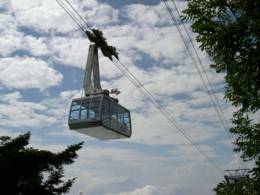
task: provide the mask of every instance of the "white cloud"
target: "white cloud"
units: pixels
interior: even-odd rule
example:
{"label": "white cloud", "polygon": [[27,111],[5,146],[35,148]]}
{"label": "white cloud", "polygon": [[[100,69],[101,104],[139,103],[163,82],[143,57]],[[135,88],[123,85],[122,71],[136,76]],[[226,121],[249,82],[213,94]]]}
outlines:
{"label": "white cloud", "polygon": [[152,26],[167,24],[169,24],[169,20],[168,16],[165,16],[165,11],[163,7],[163,3],[161,1],[161,3],[155,6],[152,6],[140,4],[135,4],[129,5],[125,7],[125,13],[128,19],[129,18],[134,24],[138,24],[140,26],[142,26],[144,24]]}
{"label": "white cloud", "polygon": [[[59,135],[64,132],[64,130],[67,130],[67,119],[71,98],[80,93],[76,90],[70,91],[62,91],[59,96],[55,97],[48,97],[39,102],[33,102],[25,101],[22,96],[20,92],[16,91],[12,93],[7,93],[2,96],[0,102],[0,125],[4,126],[25,128],[30,127],[52,127],[49,133],[46,129],[46,133],[50,135]],[[65,133],[63,136],[71,136],[72,134],[65,131]],[[82,137],[82,136],[75,134],[74,133],[74,137]],[[60,129],[59,133],[57,133],[57,129]]]}
{"label": "white cloud", "polygon": [[63,77],[59,72],[48,66],[48,64],[43,60],[30,57],[14,57],[10,58],[0,58],[0,80],[2,84],[8,88],[24,89],[33,88],[37,88],[41,90],[47,89],[48,87],[55,86],[60,84]]}
{"label": "white cloud", "polygon": [[163,194],[154,186],[149,185],[145,186],[141,188],[135,189],[135,190],[131,192],[125,192],[117,194],[119,195],[159,195]]}
{"label": "white cloud", "polygon": [[186,56],[184,45],[181,41],[175,41],[179,39],[178,33],[175,27],[153,27],[144,25],[140,26],[133,24],[129,24],[121,26],[113,26],[104,30],[105,34],[108,38],[108,40],[112,45],[116,45],[120,52],[119,54],[127,56],[132,53],[131,57],[135,58],[140,55],[140,51],[146,54],[155,60],[160,61],[161,66],[166,63],[173,65],[177,63],[181,63]]}
{"label": "white cloud", "polygon": [[[176,160],[185,161],[200,161],[205,162],[205,157],[200,154],[192,145],[180,145],[176,146],[171,152],[170,150],[171,155],[173,155]],[[214,159],[216,156],[214,150],[214,149],[209,146],[205,145],[196,145],[199,149],[201,151],[205,154],[206,154],[209,159]]]}
{"label": "white cloud", "polygon": [[110,25],[114,23],[118,22],[118,17],[119,11],[113,8],[108,4],[104,3],[99,3],[99,2],[95,0],[83,1],[77,0],[72,2],[76,3],[74,5],[81,15],[89,22],[96,25]]}
{"label": "white cloud", "polygon": [[[18,22],[19,26],[25,27],[32,28],[37,31],[46,33],[51,32],[58,33],[56,32],[66,33],[71,32],[75,29],[78,29],[78,27],[65,11],[61,8],[57,2],[50,0],[40,0],[32,2],[33,1],[25,0],[21,1],[17,0],[12,0],[10,3],[6,2],[14,14],[15,17]],[[71,3],[81,15],[89,21],[93,22],[94,24],[101,25],[118,22],[118,11],[114,9],[108,4],[101,4],[94,0],[88,1],[84,1],[76,0]]]}
{"label": "white cloud", "polygon": [[2,31],[8,29],[13,30],[15,29],[17,25],[17,21],[15,19],[12,15],[11,10],[9,6],[9,0],[5,0],[1,1],[0,9],[1,7],[3,11],[0,14],[0,30]]}
{"label": "white cloud", "polygon": [[45,56],[49,54],[49,53],[46,42],[47,42],[47,38],[36,38],[32,36],[25,36],[23,40],[23,45],[22,49],[29,51],[33,56]]}
{"label": "white cloud", "polygon": [[17,91],[12,93],[6,94],[4,94],[1,99],[3,101],[10,102],[10,103],[18,100],[22,98],[22,95],[18,92]]}
{"label": "white cloud", "polygon": [[1,43],[0,48],[0,56],[7,56],[11,54],[17,50],[18,49],[22,48],[22,33],[19,32],[15,30],[9,29],[11,30],[5,30],[0,32],[0,39]]}
{"label": "white cloud", "polygon": [[49,53],[46,42],[48,41],[47,38],[39,37],[37,38],[33,36],[24,34],[24,33],[18,31],[11,28],[7,28],[2,31],[0,31],[0,40],[2,44],[1,43],[0,50],[0,56],[7,57],[13,56],[13,55],[17,54],[14,52],[19,51],[25,51],[29,53],[30,55],[35,56],[46,56],[51,53]]}
{"label": "white cloud", "polygon": [[[189,187],[181,187],[177,186],[177,187],[173,184],[172,186],[166,187],[161,187],[149,185],[143,186],[145,187],[138,188],[132,191],[127,192],[123,192],[116,194],[119,195],[184,195],[193,194],[191,195],[213,194],[213,191],[204,189],[203,188]],[[113,194],[108,194],[111,195]]]}
{"label": "white cloud", "polygon": [[[79,192],[83,192],[83,194],[106,194],[113,195],[122,194],[149,193],[157,193],[165,195],[181,194],[177,192],[182,192],[182,194],[192,194],[192,188],[196,195],[197,194],[208,194],[215,185],[217,180],[223,177],[222,173],[217,170],[205,161],[200,161],[194,162],[188,161],[184,161],[175,156],[170,153],[165,155],[161,154],[150,154],[142,150],[131,148],[122,149],[113,144],[113,142],[107,142],[101,147],[96,147],[93,141],[88,141],[79,153],[79,158],[77,162],[67,169],[67,174],[72,175],[77,175],[78,179],[72,188],[71,194],[78,194]],[[198,156],[195,153],[190,155]]]}
{"label": "white cloud", "polygon": [[33,1],[25,0],[21,1],[17,0],[12,0],[10,3],[10,8],[13,12],[15,17],[18,22],[18,25],[23,27],[32,28],[37,31],[44,32],[70,32],[76,27],[73,21],[69,19],[65,12],[60,9],[59,5],[55,2],[51,0],[47,0]]}
{"label": "white cloud", "polygon": [[39,103],[35,103],[22,101],[21,97],[22,97],[20,93],[18,92],[14,92],[14,93],[3,95],[1,100],[0,109],[0,125],[11,127],[21,127],[19,128],[28,127],[47,126],[52,124],[56,122],[55,118],[39,112],[43,112],[47,111],[47,107]]}
{"label": "white cloud", "polygon": [[2,136],[6,136],[13,137],[18,135],[18,133],[15,133],[10,130],[11,129],[0,128],[0,138]]}
{"label": "white cloud", "polygon": [[88,43],[87,39],[79,38],[58,37],[57,37],[54,37],[50,39],[48,43],[48,47],[53,55],[52,56],[56,62],[66,65],[83,68],[85,68],[85,64],[87,60],[89,41]]}

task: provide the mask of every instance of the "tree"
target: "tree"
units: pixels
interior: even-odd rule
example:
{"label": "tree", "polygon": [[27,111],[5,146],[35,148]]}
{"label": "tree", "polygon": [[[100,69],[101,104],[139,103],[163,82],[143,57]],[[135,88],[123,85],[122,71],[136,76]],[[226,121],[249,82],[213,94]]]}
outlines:
{"label": "tree", "polygon": [[233,126],[229,131],[236,135],[235,147],[234,151],[242,153],[241,157],[246,161],[253,160],[256,166],[251,171],[252,175],[250,179],[252,183],[254,191],[252,194],[258,194],[260,191],[260,126],[259,118],[260,98],[260,0],[251,1],[247,0],[189,0],[187,9],[183,10],[183,19],[192,22],[191,28],[197,34],[196,39],[199,43],[202,50],[206,51],[213,61],[211,67],[215,69],[217,73],[224,72],[225,74],[226,85],[225,98],[238,108],[238,111],[233,114]]}
{"label": "tree", "polygon": [[0,137],[0,177],[1,195],[3,191],[7,195],[27,195],[31,194],[44,195],[59,195],[68,192],[73,183],[76,178],[69,179],[66,181],[63,180],[64,174],[63,165],[72,164],[77,156],[76,152],[82,147],[83,142],[73,145],[68,146],[64,151],[56,153],[44,150],[40,150],[28,147],[30,136],[30,132],[11,139],[10,137],[4,136]]}
{"label": "tree", "polygon": [[253,194],[254,190],[253,191],[252,185],[249,179],[245,178],[244,178],[237,181],[224,181],[220,182],[214,190],[218,195],[249,195]]}

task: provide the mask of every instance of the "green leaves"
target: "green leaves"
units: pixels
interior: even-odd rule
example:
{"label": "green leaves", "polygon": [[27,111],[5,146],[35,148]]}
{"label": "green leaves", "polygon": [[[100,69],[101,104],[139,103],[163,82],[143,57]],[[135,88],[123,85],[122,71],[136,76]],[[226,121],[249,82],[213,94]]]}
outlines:
{"label": "green leaves", "polygon": [[257,195],[255,191],[254,190],[253,184],[250,179],[246,178],[244,178],[235,182],[231,182],[223,181],[218,184],[216,188],[212,189],[215,191],[217,195]]}
{"label": "green leaves", "polygon": [[236,112],[234,115],[233,122],[235,126],[230,129],[230,132],[237,134],[238,134],[238,136],[235,142],[236,147],[234,151],[243,152],[242,156],[245,160],[249,160],[258,159],[260,156],[260,124],[254,124],[253,125],[252,120],[249,119],[248,115],[244,116],[243,112],[239,111],[241,112]]}
{"label": "green leaves", "polygon": [[[255,27],[260,25],[260,13],[251,12],[247,9],[252,7],[252,2],[239,5],[244,7],[238,7],[238,3],[235,1],[229,4],[222,0],[215,0],[211,1],[189,1],[188,8],[183,13],[183,19],[190,20],[192,21],[192,30],[197,33],[197,40],[200,44],[200,48],[208,53],[214,62],[213,67],[215,67],[217,72],[227,72],[226,82],[228,83],[230,93],[227,93],[226,97],[236,105],[241,106],[245,109],[249,109],[250,111],[254,111],[260,107],[260,82],[259,84],[260,72],[259,68],[260,66],[259,58],[260,46],[260,38],[259,29]],[[231,77],[235,73],[239,73],[238,77]],[[234,96],[231,94],[238,94],[238,96]],[[248,93],[244,93],[246,89]],[[254,3],[259,6],[259,3]]]}
{"label": "green leaves", "polygon": [[[211,67],[215,69],[217,73],[222,72],[226,73],[225,78],[227,85],[226,87],[225,98],[232,102],[233,105],[239,108],[238,112],[234,113],[233,120],[234,127],[230,128],[231,133],[236,134],[235,152],[241,152],[243,160],[254,160],[256,165],[252,170],[252,175],[249,182],[243,184],[244,186],[243,190],[239,192],[232,191],[241,186],[233,185],[222,182],[215,189],[216,194],[258,194],[260,190],[258,186],[260,182],[260,124],[259,120],[260,98],[260,1],[237,1],[215,0],[189,0],[187,9],[183,11],[183,19],[188,20],[192,22],[192,29],[197,35],[196,39],[199,43],[202,50],[206,51],[213,61]],[[254,116],[254,120],[249,118]]]}
{"label": "green leaves", "polygon": [[70,179],[66,181],[63,181],[64,174],[63,165],[72,164],[77,157],[77,151],[83,146],[83,142],[69,146],[65,150],[58,153],[53,153],[49,151],[36,149],[28,147],[30,136],[29,132],[12,139],[9,137],[0,137],[0,182],[1,190],[8,194],[18,194],[25,195],[29,194],[46,195],[59,195],[68,192],[75,179]]}

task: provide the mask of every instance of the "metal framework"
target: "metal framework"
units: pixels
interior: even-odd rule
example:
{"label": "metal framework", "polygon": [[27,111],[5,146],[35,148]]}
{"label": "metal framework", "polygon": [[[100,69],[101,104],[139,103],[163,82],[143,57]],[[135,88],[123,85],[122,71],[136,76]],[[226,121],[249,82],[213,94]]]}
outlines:
{"label": "metal framework", "polygon": [[86,65],[85,70],[84,80],[83,87],[84,85],[85,96],[87,96],[93,94],[97,94],[102,93],[102,90],[100,82],[99,64],[98,55],[98,49],[96,45],[95,44],[91,44],[89,47],[89,51]]}
{"label": "metal framework", "polygon": [[250,170],[248,169],[229,169],[231,170],[226,170],[224,171],[228,174],[224,175],[225,180],[228,182],[237,182],[241,180],[246,179],[249,177],[248,171]]}

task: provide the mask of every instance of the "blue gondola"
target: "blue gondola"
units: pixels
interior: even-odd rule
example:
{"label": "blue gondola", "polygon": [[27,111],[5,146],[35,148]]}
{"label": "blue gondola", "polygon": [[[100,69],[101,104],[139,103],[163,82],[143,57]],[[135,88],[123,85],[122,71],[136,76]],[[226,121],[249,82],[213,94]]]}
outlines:
{"label": "blue gondola", "polygon": [[130,137],[132,132],[131,127],[131,119],[129,110],[119,104],[117,99],[109,96],[109,91],[101,89],[99,71],[98,54],[98,50],[94,43],[89,48],[88,60],[87,61],[84,80],[84,89],[85,93],[83,97],[79,98],[73,99],[71,104],[68,122],[69,128],[79,132],[102,140],[107,139],[114,139]]}

